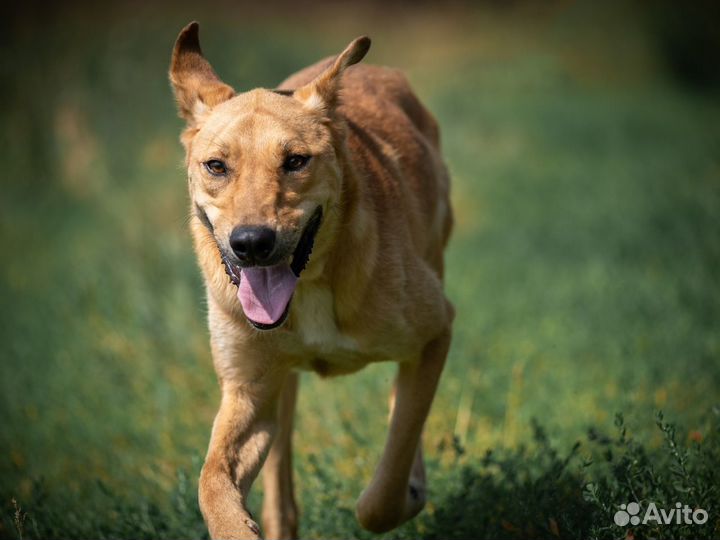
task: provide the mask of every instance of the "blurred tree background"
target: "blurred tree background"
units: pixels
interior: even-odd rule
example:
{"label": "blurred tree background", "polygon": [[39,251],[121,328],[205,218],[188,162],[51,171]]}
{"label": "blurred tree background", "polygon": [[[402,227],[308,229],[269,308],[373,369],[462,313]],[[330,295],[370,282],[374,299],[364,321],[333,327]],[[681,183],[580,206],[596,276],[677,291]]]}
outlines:
{"label": "blurred tree background", "polygon": [[[249,3],[228,1],[197,5],[188,2],[30,3],[6,12],[0,22],[0,155],[3,170],[0,197],[0,344],[0,537],[206,537],[195,499],[197,476],[219,398],[209,353],[204,296],[187,229],[188,205],[177,118],[166,74],[173,39],[188,20],[199,19],[204,52],[222,78],[238,90],[273,86],[295,70],[338,51],[357,35],[370,34],[374,43],[366,62],[401,67],[441,124],[444,152],[452,174],[456,227],[447,258],[447,290],[458,311],[451,355],[424,435],[430,466],[430,502],[425,514],[387,537],[617,537],[626,534],[611,523],[616,506],[634,498],[716,506],[707,526],[673,530],[674,536],[718,536],[718,400],[720,380],[720,15],[717,2],[489,2]],[[351,511],[378,458],[386,432],[386,398],[395,369],[379,364],[351,377],[329,380],[302,376],[295,451],[303,536],[328,538],[373,537],[358,528]],[[685,475],[674,474],[683,455]]]}

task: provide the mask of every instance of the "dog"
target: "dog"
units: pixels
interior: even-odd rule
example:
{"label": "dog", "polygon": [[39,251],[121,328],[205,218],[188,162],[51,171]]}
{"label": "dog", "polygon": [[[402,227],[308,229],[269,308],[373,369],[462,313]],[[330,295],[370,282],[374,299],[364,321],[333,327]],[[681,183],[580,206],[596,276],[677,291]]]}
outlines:
{"label": "dog", "polygon": [[394,361],[399,365],[390,400],[390,424],[387,442],[373,478],[359,497],[355,513],[362,527],[375,532],[388,531],[416,515],[424,507],[426,494],[421,435],[449,349],[454,309],[443,292],[444,252],[452,227],[448,173],[441,156],[438,125],[397,70],[360,63],[371,45],[368,37],[355,38],[338,56],[319,62],[292,75],[277,88],[237,92],[220,80],[201,52],[198,23],[192,22],[180,32],[173,50],[169,74],[180,115],[187,123],[180,140],[184,146],[191,206],[190,229],[206,288],[212,357],[222,394],[199,484],[199,505],[212,538],[261,538],[261,531],[246,506],[250,487],[263,466],[264,497],[261,520],[267,538],[296,538],[298,513],[293,492],[291,437],[299,369],[329,376],[354,372],[373,362]]}

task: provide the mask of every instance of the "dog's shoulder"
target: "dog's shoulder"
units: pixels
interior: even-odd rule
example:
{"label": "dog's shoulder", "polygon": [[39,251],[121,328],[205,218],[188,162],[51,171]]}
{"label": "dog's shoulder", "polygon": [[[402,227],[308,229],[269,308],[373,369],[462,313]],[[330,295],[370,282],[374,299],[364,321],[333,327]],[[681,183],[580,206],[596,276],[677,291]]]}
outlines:
{"label": "dog's shoulder", "polygon": [[[404,73],[396,68],[362,63],[351,66],[343,74],[341,90],[341,113],[351,121],[359,121],[361,126],[374,117],[383,117],[385,125],[393,125],[395,121],[410,121],[433,145],[438,143],[438,129],[435,121],[416,96]],[[332,64],[334,57],[327,57],[291,75],[278,86],[277,90],[289,92],[308,84]]]}
{"label": "dog's shoulder", "polygon": [[328,57],[302,69],[286,78],[281,84],[277,86],[277,90],[288,91],[293,91],[309,83],[332,64],[335,57]]}
{"label": "dog's shoulder", "polygon": [[[344,90],[360,87],[359,89],[375,86],[402,92],[411,92],[410,87],[401,70],[384,66],[363,63],[348,67],[343,74],[343,82],[342,86]],[[302,69],[286,78],[277,88],[278,90],[289,91],[299,88],[309,83],[333,64],[335,57],[326,57],[309,66]]]}

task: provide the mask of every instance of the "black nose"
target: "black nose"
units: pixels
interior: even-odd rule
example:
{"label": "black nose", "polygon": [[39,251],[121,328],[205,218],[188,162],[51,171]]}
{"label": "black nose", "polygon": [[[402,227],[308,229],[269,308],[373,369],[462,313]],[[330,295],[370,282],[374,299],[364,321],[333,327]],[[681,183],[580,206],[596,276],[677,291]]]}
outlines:
{"label": "black nose", "polygon": [[274,249],[276,236],[275,231],[267,227],[249,226],[244,227],[236,227],[232,232],[229,240],[231,248],[240,261],[247,264],[262,264],[267,262]]}

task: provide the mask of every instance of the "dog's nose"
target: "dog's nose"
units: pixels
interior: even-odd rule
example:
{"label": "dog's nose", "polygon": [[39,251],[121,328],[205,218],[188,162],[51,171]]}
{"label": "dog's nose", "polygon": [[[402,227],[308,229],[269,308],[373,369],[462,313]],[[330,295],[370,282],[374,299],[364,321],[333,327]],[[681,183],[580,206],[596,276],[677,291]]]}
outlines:
{"label": "dog's nose", "polygon": [[247,264],[262,264],[267,262],[274,249],[276,237],[275,231],[267,227],[247,226],[245,227],[236,227],[231,233],[229,242],[233,251],[240,261]]}

